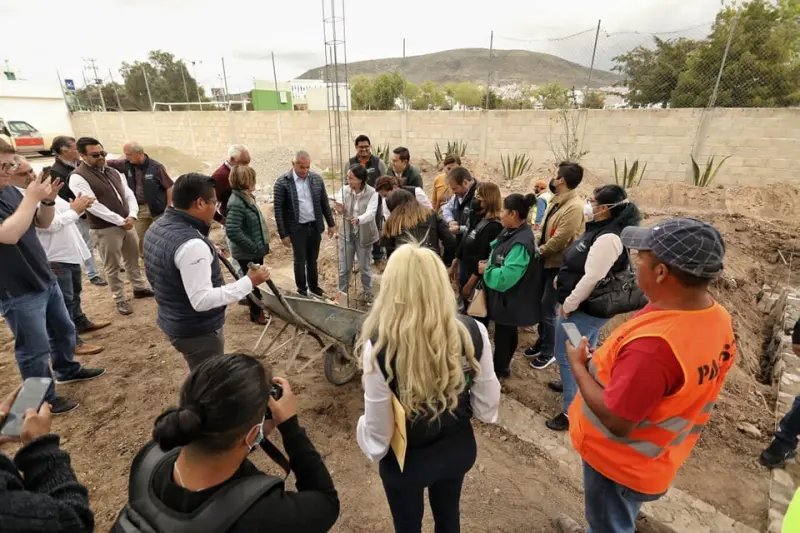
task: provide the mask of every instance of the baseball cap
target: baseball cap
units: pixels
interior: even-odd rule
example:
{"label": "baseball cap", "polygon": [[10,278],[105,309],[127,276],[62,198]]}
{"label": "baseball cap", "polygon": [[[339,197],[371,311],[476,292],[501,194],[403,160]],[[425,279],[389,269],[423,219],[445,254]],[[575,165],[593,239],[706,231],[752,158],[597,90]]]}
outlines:
{"label": "baseball cap", "polygon": [[725,252],[725,246],[722,236],[714,226],[699,220],[688,218],[678,218],[667,220],[649,228],[637,227],[625,227],[620,235],[624,246],[633,250],[651,251],[662,261],[669,266],[696,277],[709,279],[717,276],[722,272]]}

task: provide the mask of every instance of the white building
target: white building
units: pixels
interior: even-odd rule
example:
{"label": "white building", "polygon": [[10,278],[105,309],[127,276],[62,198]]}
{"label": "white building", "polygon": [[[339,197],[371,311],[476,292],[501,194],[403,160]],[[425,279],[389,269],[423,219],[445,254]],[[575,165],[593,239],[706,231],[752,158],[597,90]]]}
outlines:
{"label": "white building", "polygon": [[311,87],[307,88],[305,96],[306,110],[323,110],[336,109],[337,105],[337,91],[338,93],[338,108],[343,111],[351,109],[351,93],[348,84],[340,84],[337,86],[331,85],[331,88],[324,85],[320,87]]}
{"label": "white building", "polygon": [[73,135],[70,116],[59,82],[54,79],[50,82],[46,82],[26,80],[10,80],[0,77],[0,117],[7,121],[25,121],[42,134],[47,147],[55,135]]}
{"label": "white building", "polygon": [[325,80],[300,79],[296,79],[289,82],[291,89],[293,101],[297,103],[305,103],[308,89],[324,87],[326,86]]}

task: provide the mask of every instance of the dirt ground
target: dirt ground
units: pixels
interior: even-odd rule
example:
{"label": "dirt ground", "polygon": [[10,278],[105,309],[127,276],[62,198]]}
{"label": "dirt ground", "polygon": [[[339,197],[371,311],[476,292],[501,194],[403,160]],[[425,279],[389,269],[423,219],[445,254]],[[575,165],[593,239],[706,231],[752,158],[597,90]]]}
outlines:
{"label": "dirt ground", "polygon": [[[767,444],[774,424],[772,387],[758,382],[763,340],[764,317],[755,308],[762,283],[784,284],[789,272],[779,255],[800,257],[798,240],[800,188],[779,185],[768,189],[722,188],[696,189],[683,184],[645,184],[631,194],[646,216],[645,225],[672,216],[695,216],[713,222],[725,236],[728,253],[725,276],[712,290],[734,317],[739,349],[737,365],[729,378],[711,422],[675,485],[716,507],[720,511],[761,531],[765,527],[767,510],[768,475],[757,463],[758,452]],[[134,301],[135,314],[125,318],[116,313],[107,289],[84,285],[84,310],[92,320],[112,319],[113,326],[85,337],[87,341],[105,346],[103,354],[81,358],[85,365],[106,367],[107,375],[96,381],[58,388],[60,393],[80,400],[80,410],[54,420],[54,430],[61,435],[81,481],[88,486],[99,531],[107,531],[126,498],[128,469],[133,456],[148,439],[156,416],[177,400],[178,388],[187,371],[184,363],[155,325],[155,304],[153,300]],[[578,518],[582,515],[582,490],[567,472],[561,472],[533,446],[522,442],[498,428],[475,423],[480,452],[476,466],[467,476],[462,506],[464,532],[551,532],[550,519],[561,511]],[[341,516],[333,532],[352,533],[391,530],[390,516],[377,472],[360,451],[355,440],[355,424],[364,406],[358,380],[337,389],[323,380],[321,360],[300,374],[288,374],[299,399],[300,418],[333,474],[342,502]],[[546,389],[546,381],[557,378],[556,366],[540,372],[532,370],[519,355],[513,363],[513,377],[504,384],[505,392],[546,417],[560,410],[560,397]],[[230,307],[226,324],[227,351],[251,351],[262,330],[248,322],[246,307]],[[464,162],[477,177],[499,182],[503,193],[528,191],[532,180],[549,172],[544,168],[505,185],[498,169],[477,161]],[[13,357],[13,339],[6,327],[0,329],[0,391],[10,390],[20,381]],[[292,290],[291,253],[280,245],[272,225],[272,252],[268,258],[279,286]],[[337,280],[336,242],[325,238],[319,262],[323,287],[332,295]],[[200,161],[167,151],[157,153],[174,174],[207,168]],[[759,428],[763,436],[758,440],[737,431],[736,424],[747,421]],[[279,351],[267,361],[282,375],[287,354]],[[437,169],[423,160],[421,166],[428,191]],[[600,181],[588,174],[580,191],[587,195]],[[521,334],[520,350],[534,341],[534,331]],[[258,454],[255,461],[269,472],[277,470]],[[276,334],[280,326],[272,325],[267,337]],[[211,236],[222,242],[218,228]],[[263,206],[271,222],[271,206]],[[432,531],[429,515],[425,531]],[[606,330],[623,319],[619,316]],[[302,352],[314,353],[313,345]]]}

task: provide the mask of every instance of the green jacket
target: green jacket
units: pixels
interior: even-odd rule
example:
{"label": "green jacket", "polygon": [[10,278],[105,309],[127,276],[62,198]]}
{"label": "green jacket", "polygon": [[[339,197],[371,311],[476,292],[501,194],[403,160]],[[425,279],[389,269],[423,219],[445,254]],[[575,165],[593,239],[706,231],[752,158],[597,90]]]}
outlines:
{"label": "green jacket", "polygon": [[269,234],[262,214],[256,203],[239,190],[234,190],[228,201],[227,208],[226,234],[231,243],[231,254],[234,259],[248,259],[263,258],[269,251]]}

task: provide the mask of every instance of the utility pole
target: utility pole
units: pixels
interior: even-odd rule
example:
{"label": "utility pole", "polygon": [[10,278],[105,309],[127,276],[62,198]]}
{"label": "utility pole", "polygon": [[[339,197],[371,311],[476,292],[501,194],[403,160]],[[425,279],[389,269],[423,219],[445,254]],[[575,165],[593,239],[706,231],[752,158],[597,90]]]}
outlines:
{"label": "utility pole", "polygon": [[271,52],[272,64],[273,69],[273,73],[275,89],[276,93],[278,92],[278,83],[277,78],[275,61],[274,52]]}
{"label": "utility pole", "polygon": [[191,61],[193,68],[193,76],[195,81],[196,89],[200,111],[204,110],[203,109],[200,91],[199,89],[199,85],[196,73],[196,63],[193,59],[193,61]]}
{"label": "utility pole", "polygon": [[150,107],[149,111],[151,112],[155,111],[149,83],[146,72],[146,69],[142,65],[142,70],[149,101],[150,105]]}
{"label": "utility pole", "polygon": [[227,77],[226,73],[224,57],[221,58],[222,64],[223,75],[225,92],[226,97],[226,101],[230,102],[230,97],[228,89]]}
{"label": "utility pole", "polygon": [[191,109],[189,102],[188,89],[185,76],[185,64],[181,59],[180,66],[181,73],[184,89],[185,97],[187,104],[187,110]]}
{"label": "utility pole", "polygon": [[114,91],[117,104],[118,108],[119,113],[120,112],[124,111],[120,100],[118,91],[115,84],[114,85],[113,75],[111,70],[109,67],[109,75]]}
{"label": "utility pole", "polygon": [[87,81],[85,70],[81,73],[83,74],[84,82],[84,87],[88,88],[87,89],[86,91],[89,101],[90,111],[94,111],[94,104],[91,96],[91,92],[89,88],[88,79]]}
{"label": "utility pole", "polygon": [[101,82],[98,88],[102,108],[103,112],[107,111],[102,90],[102,80],[99,76],[98,72],[95,58],[91,58],[87,59],[84,59],[85,62],[89,62],[94,73],[95,86],[99,80]]}

